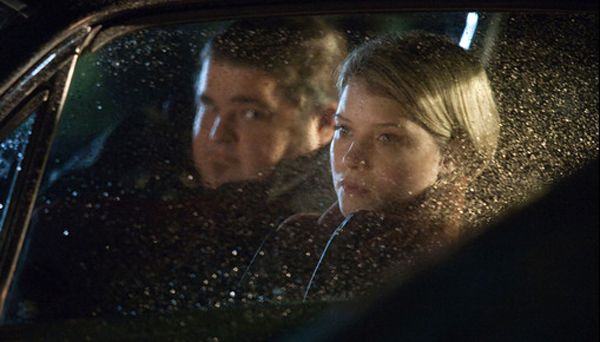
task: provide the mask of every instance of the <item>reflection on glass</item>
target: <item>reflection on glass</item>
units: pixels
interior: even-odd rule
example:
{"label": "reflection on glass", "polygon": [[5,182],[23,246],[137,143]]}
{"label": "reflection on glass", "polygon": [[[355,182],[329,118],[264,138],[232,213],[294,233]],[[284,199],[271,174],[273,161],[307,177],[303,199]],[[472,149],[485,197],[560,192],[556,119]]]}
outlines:
{"label": "reflection on glass", "polygon": [[16,180],[21,170],[21,163],[24,157],[26,147],[29,141],[29,137],[35,120],[35,113],[27,119],[7,137],[0,144],[0,231],[2,230],[12,195]]}
{"label": "reflection on glass", "polygon": [[470,47],[477,27],[479,16],[476,12],[472,12],[467,15],[466,24],[462,35],[459,44],[463,48],[468,50]]}

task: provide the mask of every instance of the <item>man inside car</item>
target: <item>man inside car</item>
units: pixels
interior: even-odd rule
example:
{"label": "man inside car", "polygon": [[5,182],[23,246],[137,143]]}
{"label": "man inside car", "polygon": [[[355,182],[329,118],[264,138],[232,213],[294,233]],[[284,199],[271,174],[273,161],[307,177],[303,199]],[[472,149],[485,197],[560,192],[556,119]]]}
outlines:
{"label": "man inside car", "polygon": [[[155,237],[157,242],[139,242],[155,255],[152,271],[133,275],[128,283],[157,284],[146,293],[155,298],[168,294],[159,306],[169,307],[171,288],[190,305],[217,307],[248,298],[235,298],[237,283],[266,235],[275,230],[281,221],[294,213],[323,210],[335,199],[328,164],[328,145],[333,135],[337,95],[334,72],[345,56],[344,40],[324,22],[315,18],[277,18],[272,19],[235,22],[209,40],[201,52],[201,65],[196,84],[197,109],[192,130],[192,159],[200,180],[199,184],[182,190],[175,200],[161,205],[145,235]],[[119,299],[119,305],[142,312],[146,297]],[[131,269],[146,261],[132,261]],[[123,297],[117,292],[115,298]]]}
{"label": "man inside car", "polygon": [[[201,55],[202,65],[196,88],[197,111],[193,129],[193,161],[205,187],[215,189],[227,184],[251,181],[270,182],[269,197],[271,201],[283,192],[298,188],[302,181],[315,173],[309,171],[317,167],[318,180],[330,178],[321,174],[327,169],[327,163],[314,165],[319,158],[319,149],[329,143],[333,134],[333,114],[336,108],[337,96],[334,81],[335,69],[342,59],[345,51],[343,40],[323,22],[313,18],[287,19],[237,22],[212,38],[205,46]],[[313,180],[301,192],[311,191],[326,196],[324,190],[330,191],[327,182],[320,186]],[[310,206],[312,201],[304,197],[299,203]],[[293,175],[284,175],[291,169],[295,171]]]}
{"label": "man inside car", "polygon": [[[322,21],[311,18],[235,22],[209,40],[201,53],[201,66],[197,79],[197,113],[193,122],[192,159],[201,182],[184,183],[181,179],[152,178],[151,184],[139,189],[137,183],[125,187],[117,201],[78,197],[77,201],[49,211],[53,215],[36,215],[37,226],[44,227],[44,233],[32,244],[52,244],[61,248],[32,258],[32,267],[21,279],[31,287],[22,296],[35,307],[36,315],[52,317],[78,317],[151,312],[157,310],[164,312],[201,307],[217,307],[239,299],[232,290],[266,234],[294,212],[323,211],[335,197],[330,181],[327,146],[333,134],[333,117],[336,107],[335,69],[344,57],[344,41]],[[122,168],[108,175],[127,185],[127,175],[138,170]],[[158,158],[152,154],[146,174]],[[45,283],[46,292],[34,284]],[[73,299],[68,302],[61,300],[66,294]],[[107,166],[101,160],[96,164],[101,168]],[[88,209],[88,203],[97,203]],[[54,293],[49,300],[47,292]]]}

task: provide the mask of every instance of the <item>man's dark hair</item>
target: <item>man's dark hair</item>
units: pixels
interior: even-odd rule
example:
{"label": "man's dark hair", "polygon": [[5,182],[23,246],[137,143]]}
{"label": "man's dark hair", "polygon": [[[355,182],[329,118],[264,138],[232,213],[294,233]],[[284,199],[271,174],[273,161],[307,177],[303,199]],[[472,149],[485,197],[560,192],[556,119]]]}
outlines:
{"label": "man's dark hair", "polygon": [[208,41],[202,51],[201,56],[202,62],[210,58],[233,65],[258,69],[275,78],[279,86],[280,95],[303,112],[314,110],[336,101],[335,75],[336,69],[345,56],[346,48],[343,38],[322,20],[310,16],[300,18],[274,18],[238,21],[233,23]]}

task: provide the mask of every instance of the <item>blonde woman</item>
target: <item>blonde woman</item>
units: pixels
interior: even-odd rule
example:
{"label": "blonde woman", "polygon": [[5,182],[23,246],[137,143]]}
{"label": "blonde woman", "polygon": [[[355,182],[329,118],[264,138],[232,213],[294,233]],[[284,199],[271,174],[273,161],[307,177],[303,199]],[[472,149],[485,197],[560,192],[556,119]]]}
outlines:
{"label": "blonde woman", "polygon": [[462,228],[466,189],[493,158],[499,134],[499,119],[489,81],[484,70],[478,61],[457,45],[441,36],[424,33],[415,33],[403,36],[386,36],[370,42],[353,51],[343,63],[338,81],[340,100],[335,118],[336,128],[330,151],[331,170],[338,201],[323,214],[300,214],[287,219],[263,245],[248,273],[251,295],[268,299],[321,298],[346,298],[361,294],[388,277],[405,274],[421,261],[436,254],[459,236]]}

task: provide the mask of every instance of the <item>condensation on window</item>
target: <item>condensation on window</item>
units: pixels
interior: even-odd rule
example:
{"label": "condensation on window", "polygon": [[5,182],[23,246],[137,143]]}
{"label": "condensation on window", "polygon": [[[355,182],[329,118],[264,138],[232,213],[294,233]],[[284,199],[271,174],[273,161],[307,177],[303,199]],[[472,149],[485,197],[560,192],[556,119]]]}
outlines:
{"label": "condensation on window", "polygon": [[22,169],[22,162],[24,158],[26,149],[32,130],[33,124],[35,120],[35,113],[27,119],[7,137],[0,144],[0,231],[2,230],[6,216],[11,200],[15,183],[19,174]]}
{"label": "condensation on window", "polygon": [[595,159],[599,152],[598,77],[598,45],[597,34],[590,32],[598,19],[595,15],[536,15],[514,14],[505,17],[498,31],[495,46],[487,67],[500,110],[502,123],[499,147],[494,162],[482,176],[477,186],[469,190],[477,204],[473,206],[472,216],[483,218],[485,222],[493,221],[504,211],[527,204],[530,200],[551,189],[553,184],[570,175]]}
{"label": "condensation on window", "polygon": [[[275,173],[268,186],[258,182],[226,184],[215,189],[205,186],[193,163],[192,137],[197,110],[196,86],[201,68],[199,57],[202,47],[222,23],[145,29],[119,38],[98,51],[80,57],[32,219],[25,262],[8,313],[14,323],[51,318],[116,317],[201,312],[253,303],[286,303],[286,290],[276,284],[263,281],[270,275],[247,271],[249,263],[262,259],[275,263],[278,256],[259,250],[266,236],[275,231],[284,220],[308,207],[320,214],[334,204],[336,196],[332,189],[328,146],[313,155],[283,160],[276,169],[286,168],[286,174]],[[494,14],[442,13],[417,15],[341,16],[327,18],[352,49],[385,33],[397,33],[416,29],[445,34],[458,44],[469,39],[468,30],[475,30],[472,43],[462,46],[483,60],[491,81],[501,116],[500,140],[494,161],[467,190],[467,204],[463,213],[467,229],[479,230],[592,161],[598,155],[598,56],[597,15]],[[298,258],[279,265],[277,278],[287,283],[301,273],[304,279],[312,275],[303,260],[318,258],[330,236],[330,231],[323,234],[298,234],[288,241],[281,241],[281,247],[302,240]],[[376,281],[363,275],[367,257],[359,257],[330,273],[333,278],[349,274],[367,288]],[[395,256],[385,238],[373,237],[371,248],[383,252],[369,261],[384,264]],[[242,112],[257,129],[264,127],[257,110]],[[385,220],[374,214],[368,227],[373,233],[385,228]],[[358,235],[345,235],[344,240],[343,250],[356,253],[351,240]],[[301,315],[278,306],[276,315]],[[307,189],[326,189],[315,197],[305,196]],[[352,297],[354,288],[340,289],[341,298]],[[300,295],[307,284],[292,284]],[[453,198],[442,198],[436,205],[449,204]],[[315,275],[315,294],[321,292]],[[266,148],[263,143],[251,149]],[[338,299],[324,296],[317,300]],[[302,301],[302,296],[287,302]]]}

